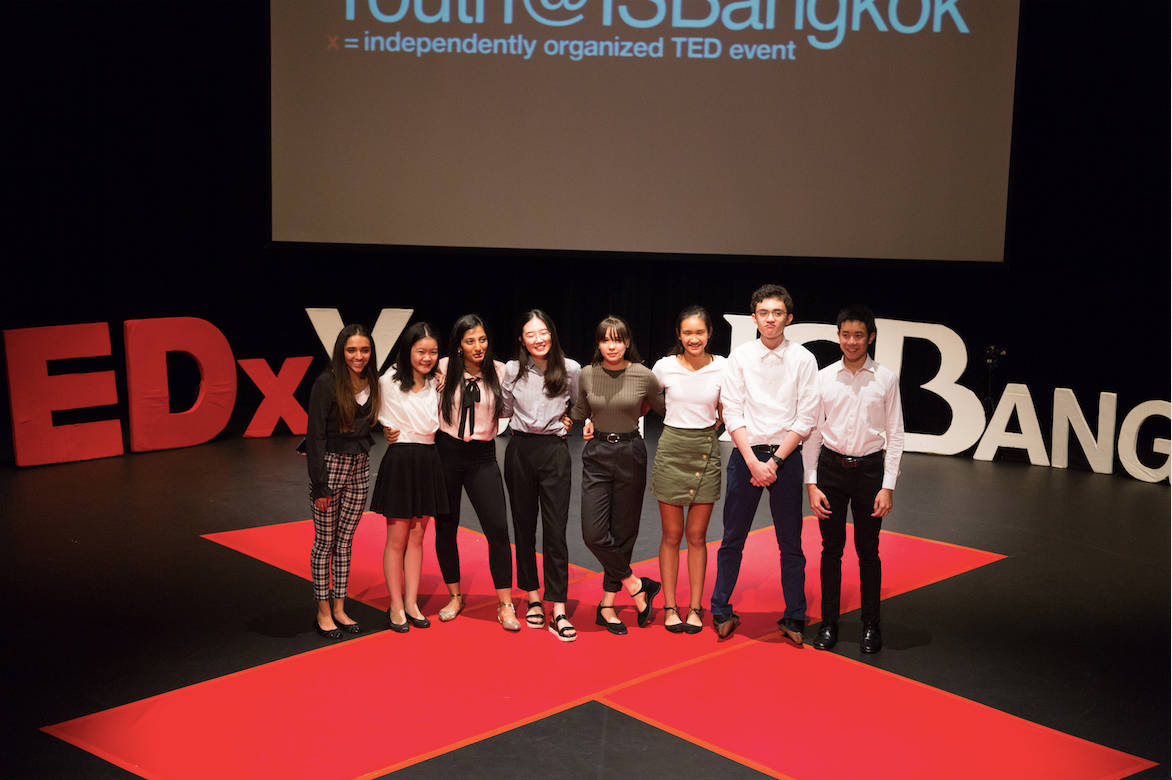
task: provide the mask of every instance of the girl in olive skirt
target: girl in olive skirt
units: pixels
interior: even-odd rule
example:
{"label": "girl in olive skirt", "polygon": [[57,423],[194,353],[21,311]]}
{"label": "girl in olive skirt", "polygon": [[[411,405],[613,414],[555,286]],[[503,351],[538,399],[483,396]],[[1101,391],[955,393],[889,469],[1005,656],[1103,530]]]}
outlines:
{"label": "girl in olive skirt", "polygon": [[[707,348],[712,332],[711,320],[705,309],[696,305],[681,312],[676,323],[677,342],[668,355],[655,363],[653,372],[664,389],[666,406],[665,423],[652,468],[651,491],[658,501],[662,530],[659,558],[665,602],[665,627],[669,632],[696,634],[702,630],[702,600],[706,563],[706,534],[714,503],[719,498],[721,489],[721,464],[718,435],[720,416],[719,394],[725,358],[710,354]],[[687,535],[689,595],[689,610],[686,617],[680,615],[676,602],[680,542]]]}

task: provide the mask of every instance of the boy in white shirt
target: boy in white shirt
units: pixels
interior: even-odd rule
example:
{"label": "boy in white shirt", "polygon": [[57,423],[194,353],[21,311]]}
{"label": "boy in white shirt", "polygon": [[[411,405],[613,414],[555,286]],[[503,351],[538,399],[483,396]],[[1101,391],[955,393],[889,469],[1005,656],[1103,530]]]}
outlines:
{"label": "boy in white shirt", "polygon": [[882,646],[879,618],[881,567],[878,549],[882,519],[890,512],[904,444],[904,431],[898,376],[869,357],[868,348],[875,340],[875,319],[869,307],[854,305],[841,309],[836,321],[843,358],[818,372],[817,383],[820,403],[816,429],[807,441],[802,455],[810,508],[818,518],[823,542],[820,570],[822,597],[822,623],[813,647],[829,651],[837,641],[841,585],[841,561],[846,539],[846,514],[849,505],[854,523],[854,542],[859,561],[863,630],[860,646],[863,653],[877,653]]}
{"label": "boy in white shirt", "polygon": [[802,507],[801,497],[802,463],[792,456],[814,427],[818,403],[816,386],[817,362],[806,348],[785,338],[784,329],[792,320],[793,300],[784,287],[766,284],[752,294],[750,309],[760,337],[736,348],[727,360],[721,390],[724,422],[735,446],[726,468],[727,484],[723,514],[724,533],[717,555],[717,573],[711,600],[714,627],[721,639],[731,634],[740,621],[729,603],[739,574],[744,544],[764,487],[769,489],[769,503],[781,560],[781,581],[786,610],[777,624],[786,637],[800,645],[805,624],[805,557],[801,549]]}

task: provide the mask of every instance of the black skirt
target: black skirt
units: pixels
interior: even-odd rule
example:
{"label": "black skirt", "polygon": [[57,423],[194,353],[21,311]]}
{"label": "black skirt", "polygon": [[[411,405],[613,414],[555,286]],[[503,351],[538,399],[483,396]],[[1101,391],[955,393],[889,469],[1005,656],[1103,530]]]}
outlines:
{"label": "black skirt", "polygon": [[438,514],[447,514],[449,509],[441,462],[433,444],[389,444],[381,463],[371,499],[371,510],[389,519],[406,519],[418,517],[434,517]]}

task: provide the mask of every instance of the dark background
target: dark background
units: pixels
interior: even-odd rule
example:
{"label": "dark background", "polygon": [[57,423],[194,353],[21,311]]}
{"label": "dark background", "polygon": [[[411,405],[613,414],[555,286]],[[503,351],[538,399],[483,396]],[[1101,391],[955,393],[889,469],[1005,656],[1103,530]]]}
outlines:
{"label": "dark background", "polygon": [[[114,355],[87,361],[74,369],[114,369],[126,397],[120,324],[130,318],[193,316],[208,319],[226,334],[237,358],[266,358],[274,367],[290,355],[323,355],[303,307],[338,307],[346,320],[373,323],[381,307],[409,307],[444,330],[469,309],[484,315],[502,348],[510,342],[516,314],[533,305],[548,309],[560,324],[568,354],[588,360],[593,323],[611,311],[628,317],[645,358],[654,359],[670,345],[675,313],[686,304],[701,302],[715,314],[747,311],[748,294],[765,280],[785,284],[795,296],[797,321],[832,321],[842,302],[868,301],[881,317],[943,323],[959,333],[969,347],[969,368],[961,381],[984,398],[989,377],[982,356],[990,344],[1007,350],[992,378],[994,402],[1007,380],[1029,385],[1048,440],[1052,388],[1073,387],[1089,421],[1096,418],[1099,391],[1119,393],[1118,422],[1140,401],[1168,398],[1168,6],[1162,3],[1025,0],[1022,4],[1005,263],[640,255],[431,248],[272,244],[269,238],[267,4],[220,1],[197,4],[18,2],[12,10],[7,123],[15,132],[4,159],[6,250],[11,277],[0,293],[0,328],[109,322]],[[905,349],[903,383],[909,430],[936,433],[948,426],[948,406],[917,386],[935,373],[939,360],[930,345],[912,340]],[[239,436],[261,399],[258,391],[241,371],[236,412],[223,437]],[[173,363],[173,408],[182,409],[194,399],[196,373],[188,360]],[[58,413],[57,423],[126,416],[124,407]],[[1149,453],[1152,435],[1167,436],[1168,423],[1153,419],[1141,431],[1140,458]],[[0,458],[12,463],[8,414],[0,431]],[[718,327],[714,348],[727,351],[728,327]],[[1024,453],[1002,450],[1000,458],[1024,461]],[[1071,465],[1086,467],[1075,443]],[[303,404],[315,367],[299,389]]]}

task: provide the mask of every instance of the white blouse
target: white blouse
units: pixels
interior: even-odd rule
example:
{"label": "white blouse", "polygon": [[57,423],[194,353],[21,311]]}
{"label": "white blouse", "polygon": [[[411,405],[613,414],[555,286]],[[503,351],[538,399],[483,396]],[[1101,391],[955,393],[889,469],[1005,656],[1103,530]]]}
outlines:
{"label": "white blouse", "polygon": [[668,355],[657,361],[652,370],[664,389],[666,405],[665,425],[686,429],[702,429],[716,424],[717,408],[726,358],[715,355],[709,364],[695,371],[690,370],[674,355]]}
{"label": "white blouse", "polygon": [[401,386],[392,379],[392,371],[387,371],[379,379],[381,401],[377,419],[383,426],[401,431],[397,443],[433,444],[436,430],[439,426],[439,396],[434,378],[429,378],[423,388],[418,391],[403,392]]}

